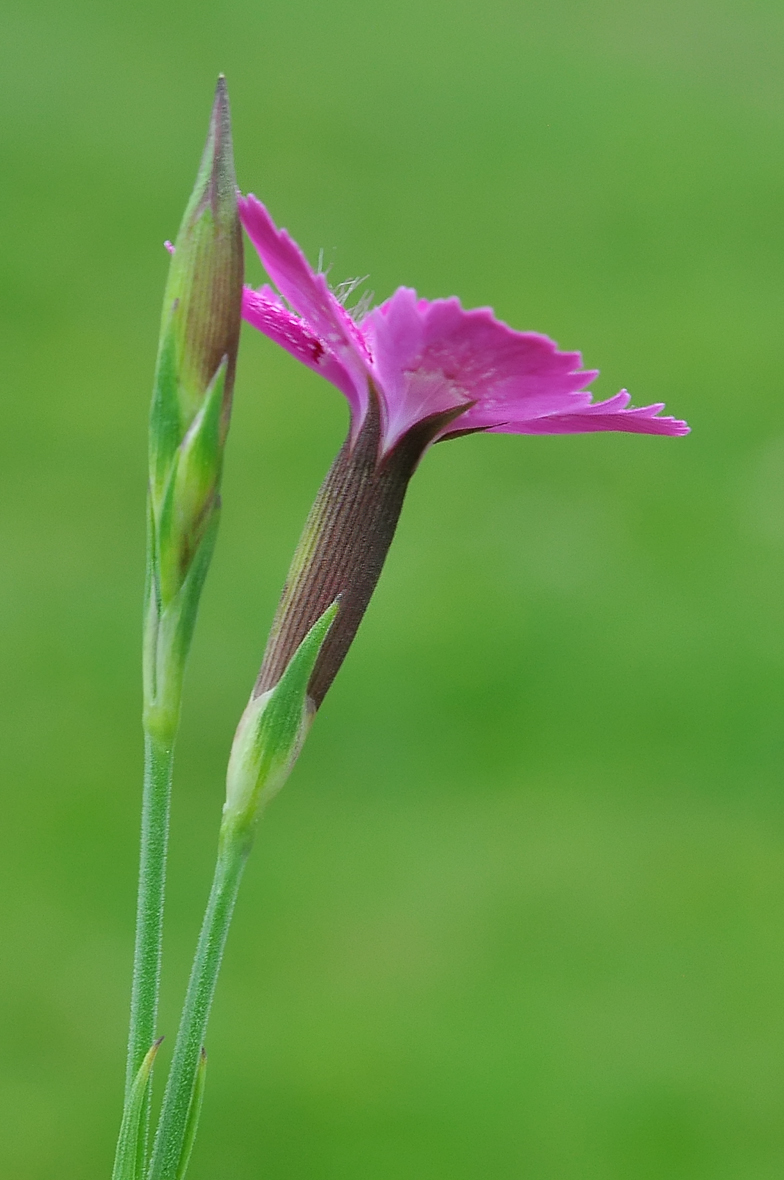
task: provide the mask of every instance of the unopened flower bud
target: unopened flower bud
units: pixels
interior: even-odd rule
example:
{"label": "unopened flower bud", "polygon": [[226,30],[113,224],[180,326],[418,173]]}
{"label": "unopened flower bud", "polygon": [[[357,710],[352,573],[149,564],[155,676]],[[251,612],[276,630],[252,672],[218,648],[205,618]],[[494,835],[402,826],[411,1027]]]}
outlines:
{"label": "unopened flower bud", "polygon": [[[198,411],[224,357],[227,361],[224,407],[223,436],[227,430],[239,338],[243,272],[242,237],[238,214],[228,98],[224,77],[218,80],[208,136],[195,185],[175,242],[164,299],[158,373],[168,388],[174,383],[176,390],[162,389],[163,430],[166,434],[175,426],[180,441]],[[169,392],[176,392],[176,405],[167,405]]]}
{"label": "unopened flower bud", "polygon": [[172,253],[164,303],[150,420],[148,577],[145,645],[145,698],[148,717],[157,714],[164,728],[170,728],[179,706],[179,685],[217,527],[223,454],[229,422],[241,318],[243,252],[232,151],[229,110],[225,79],[218,80],[207,141],[196,181]]}

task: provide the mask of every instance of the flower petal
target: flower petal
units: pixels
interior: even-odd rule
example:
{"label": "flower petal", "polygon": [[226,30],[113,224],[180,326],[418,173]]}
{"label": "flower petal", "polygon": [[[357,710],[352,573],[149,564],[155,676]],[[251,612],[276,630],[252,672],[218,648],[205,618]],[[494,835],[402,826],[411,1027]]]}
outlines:
{"label": "flower petal", "polygon": [[303,319],[291,312],[271,288],[266,285],[258,290],[246,286],[243,291],[242,314],[245,320],[287,351],[299,361],[331,382],[345,395],[352,406],[357,393],[352,376],[317,335],[311,332]]}
{"label": "flower petal", "polygon": [[400,438],[416,423],[437,413],[470,403],[468,397],[444,372],[444,364],[428,350],[427,319],[414,290],[400,287],[391,298],[365,318],[362,328],[373,356],[372,375],[382,403],[382,451],[389,452]]}
{"label": "flower petal", "polygon": [[362,334],[330,290],[324,275],[314,272],[300,249],[287,232],[276,227],[265,207],[256,197],[251,194],[238,201],[241,220],[260,257],[265,269],[284,298],[302,317],[305,329],[329,351],[350,379],[348,386],[339,385],[350,402],[354,431],[359,429],[367,408],[367,369],[369,358]]}
{"label": "flower petal", "polygon": [[465,404],[467,410],[444,433],[489,429],[508,421],[532,419],[569,409],[578,411],[590,403],[590,394],[581,392],[596,374],[580,370],[580,353],[561,353],[551,339],[535,333],[514,331],[495,317],[489,308],[465,311],[457,298],[429,301],[417,298],[413,291],[401,287],[392,298],[369,315],[361,325],[372,349],[374,373],[386,404],[385,451],[417,421],[430,414]]}
{"label": "flower petal", "polygon": [[590,404],[583,408],[541,417],[526,421],[511,421],[489,428],[490,432],[534,434],[560,434],[605,431],[616,431],[675,436],[683,436],[691,432],[687,422],[668,416],[660,416],[665,403],[657,403],[645,407],[629,408],[630,395],[625,389],[604,402]]}
{"label": "flower petal", "polygon": [[420,300],[412,289],[400,288],[357,326],[330,290],[324,275],[314,272],[289,233],[276,227],[262,203],[251,195],[239,200],[240,216],[266,270],[285,299],[300,316],[294,315],[269,288],[244,293],[243,312],[246,319],[340,389],[348,399],[352,414],[352,436],[356,438],[367,411],[369,377],[378,391],[382,416],[382,451],[387,454],[414,425],[437,414],[466,408],[443,429],[440,438],[475,431],[539,434],[592,432],[609,430],[675,435],[688,433],[687,423],[661,415],[662,405],[628,409],[629,395],[624,391],[606,401],[594,404],[587,387],[598,373],[582,370],[579,352],[561,352],[552,340],[538,333],[516,331],[494,317],[491,308],[464,310],[458,299]]}

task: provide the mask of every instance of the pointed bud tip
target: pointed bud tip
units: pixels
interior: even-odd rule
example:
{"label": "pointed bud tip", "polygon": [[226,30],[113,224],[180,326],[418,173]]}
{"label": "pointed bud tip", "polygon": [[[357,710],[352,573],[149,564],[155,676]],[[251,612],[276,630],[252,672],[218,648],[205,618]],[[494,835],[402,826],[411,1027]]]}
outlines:
{"label": "pointed bud tip", "polygon": [[227,126],[229,118],[229,103],[227,85],[225,75],[221,73],[218,77],[216,84],[212,115],[213,124],[222,128]]}
{"label": "pointed bud tip", "polygon": [[161,406],[170,406],[161,421],[178,422],[175,446],[180,444],[203,403],[204,397],[224,357],[228,357],[224,405],[225,414],[224,437],[228,418],[241,319],[243,264],[243,245],[237,205],[237,191],[234,171],[229,106],[224,77],[218,79],[206,142],[195,181],[175,241],[164,300],[159,362],[170,367],[156,376],[156,390],[162,390],[161,381],[168,382],[166,393],[155,393]]}
{"label": "pointed bud tip", "polygon": [[211,206],[213,214],[218,220],[221,216],[236,217],[236,179],[234,169],[230,108],[225,76],[221,74],[218,78],[210,117],[209,130],[189,211],[192,222],[197,220],[207,205]]}

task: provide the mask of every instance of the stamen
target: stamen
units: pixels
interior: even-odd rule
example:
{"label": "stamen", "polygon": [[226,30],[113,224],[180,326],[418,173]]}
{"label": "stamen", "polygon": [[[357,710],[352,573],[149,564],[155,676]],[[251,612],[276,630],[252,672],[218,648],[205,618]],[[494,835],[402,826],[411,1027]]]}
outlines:
{"label": "stamen", "polygon": [[375,292],[372,290],[366,290],[360,297],[356,304],[351,308],[347,309],[351,317],[356,323],[360,323],[368,313],[372,305]]}

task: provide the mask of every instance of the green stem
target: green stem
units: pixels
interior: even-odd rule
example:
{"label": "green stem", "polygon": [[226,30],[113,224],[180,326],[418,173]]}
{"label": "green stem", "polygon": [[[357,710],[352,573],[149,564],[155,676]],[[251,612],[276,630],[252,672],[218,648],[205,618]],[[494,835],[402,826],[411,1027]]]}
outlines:
{"label": "green stem", "polygon": [[229,927],[250,844],[247,832],[224,827],[221,832],[215,873],[190,978],[157,1130],[148,1180],[175,1180],[187,1133],[189,1112],[198,1065]]}
{"label": "green stem", "polygon": [[156,1036],[157,1013],[160,977],[164,897],[171,786],[173,767],[174,739],[145,732],[145,748],[140,861],[130,1023],[126,1076],[126,1100],[129,1095],[138,1071]]}

